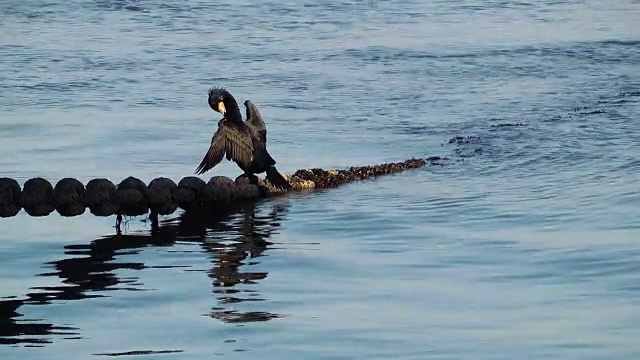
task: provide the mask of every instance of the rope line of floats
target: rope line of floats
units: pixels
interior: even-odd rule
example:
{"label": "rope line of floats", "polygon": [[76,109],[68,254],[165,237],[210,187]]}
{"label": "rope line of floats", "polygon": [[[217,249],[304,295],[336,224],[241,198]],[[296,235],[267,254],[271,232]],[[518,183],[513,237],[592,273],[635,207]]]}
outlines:
{"label": "rope line of floats", "polygon": [[[44,178],[38,177],[27,180],[22,187],[14,178],[0,178],[0,217],[11,217],[17,215],[23,208],[28,215],[36,217],[47,216],[55,211],[66,218],[84,214],[87,208],[94,216],[138,216],[148,214],[151,210],[152,215],[170,215],[179,208],[186,210],[199,206],[215,206],[222,207],[233,202],[258,200],[256,199],[283,194],[285,191],[275,188],[265,180],[257,178],[251,179],[243,175],[234,180],[223,176],[214,176],[207,182],[195,176],[184,177],[177,183],[170,179],[162,177],[156,178],[146,184],[136,177],[127,177],[117,184],[108,179],[100,178],[89,180],[86,185],[74,178],[63,178],[54,185]],[[425,159],[410,159],[403,162],[354,167],[344,170],[302,169],[289,176],[285,175],[292,186],[291,191],[299,191],[329,188],[360,180],[422,167],[429,163],[436,163],[442,158],[432,157]]]}

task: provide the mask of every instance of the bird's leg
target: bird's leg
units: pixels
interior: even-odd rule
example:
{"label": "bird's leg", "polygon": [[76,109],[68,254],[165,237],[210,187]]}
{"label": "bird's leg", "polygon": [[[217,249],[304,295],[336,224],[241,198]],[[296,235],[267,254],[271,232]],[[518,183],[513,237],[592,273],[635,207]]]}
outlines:
{"label": "bird's leg", "polygon": [[123,218],[122,219],[122,214],[119,210],[116,217],[116,222],[115,226],[117,234],[120,234],[121,232],[121,226]]}
{"label": "bird's leg", "polygon": [[245,172],[245,175],[248,179],[250,184],[255,184],[253,185],[259,186],[259,180],[257,176],[251,173]]}
{"label": "bird's leg", "polygon": [[159,226],[158,213],[154,210],[152,209],[150,213],[149,219],[151,220],[151,227],[152,233],[154,233],[158,231]]}

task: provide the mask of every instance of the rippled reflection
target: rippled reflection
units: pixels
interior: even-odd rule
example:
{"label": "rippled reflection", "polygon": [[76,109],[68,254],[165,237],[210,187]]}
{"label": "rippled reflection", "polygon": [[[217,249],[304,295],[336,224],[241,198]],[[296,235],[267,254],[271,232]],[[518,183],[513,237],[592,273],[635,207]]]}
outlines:
{"label": "rippled reflection", "polygon": [[257,215],[254,207],[247,207],[235,216],[233,223],[237,233],[232,241],[224,241],[224,234],[229,232],[227,228],[214,226],[208,234],[203,246],[211,256],[214,265],[208,273],[213,282],[214,292],[218,297],[220,306],[213,308],[210,316],[225,322],[235,323],[242,322],[265,321],[279,317],[279,315],[265,312],[239,312],[227,309],[225,305],[248,301],[263,301],[258,292],[252,287],[245,285],[252,285],[267,277],[267,272],[242,271],[243,265],[251,265],[257,263],[255,259],[261,256],[272,243],[266,240],[280,224],[280,221],[286,210],[286,206],[274,206],[267,215]]}
{"label": "rippled reflection", "polygon": [[41,346],[52,342],[52,337],[57,335],[69,338],[81,338],[81,329],[72,326],[51,324],[45,319],[27,319],[19,311],[24,305],[46,305],[59,300],[77,300],[99,297],[106,297],[105,292],[114,290],[147,291],[136,276],[121,277],[116,274],[119,269],[142,270],[149,268],[142,262],[128,262],[118,261],[119,256],[136,254],[146,247],[170,247],[178,240],[182,242],[200,242],[203,250],[210,254],[212,266],[206,273],[212,280],[213,290],[217,303],[208,316],[229,323],[265,321],[281,316],[261,311],[241,312],[231,309],[234,304],[247,301],[263,301],[256,286],[257,282],[267,277],[267,272],[253,272],[249,269],[271,244],[267,239],[276,231],[289,206],[283,199],[283,203],[271,202],[264,204],[243,204],[226,211],[196,210],[183,213],[180,217],[152,224],[152,230],[143,233],[119,234],[99,238],[88,244],[65,246],[65,257],[74,256],[48,263],[54,270],[37,275],[47,277],[54,276],[60,278],[61,285],[50,287],[35,287],[24,297],[0,298],[0,344],[26,344],[30,346]]}

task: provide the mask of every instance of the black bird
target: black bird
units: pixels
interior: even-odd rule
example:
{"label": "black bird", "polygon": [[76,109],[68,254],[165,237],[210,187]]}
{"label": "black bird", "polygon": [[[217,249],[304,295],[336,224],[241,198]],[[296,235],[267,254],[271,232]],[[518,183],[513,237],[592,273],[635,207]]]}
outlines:
{"label": "black bird", "polygon": [[291,185],[278,171],[275,166],[276,162],[266,150],[266,128],[263,120],[257,108],[249,101],[245,102],[248,117],[247,122],[242,122],[242,117],[237,103],[233,96],[226,90],[221,88],[213,88],[209,90],[208,99],[209,106],[215,111],[219,112],[225,117],[219,121],[217,130],[213,135],[210,147],[197,169],[195,174],[202,174],[220,163],[225,155],[227,159],[235,162],[251,180],[255,174],[266,172],[267,178],[275,187],[282,189],[290,189]]}

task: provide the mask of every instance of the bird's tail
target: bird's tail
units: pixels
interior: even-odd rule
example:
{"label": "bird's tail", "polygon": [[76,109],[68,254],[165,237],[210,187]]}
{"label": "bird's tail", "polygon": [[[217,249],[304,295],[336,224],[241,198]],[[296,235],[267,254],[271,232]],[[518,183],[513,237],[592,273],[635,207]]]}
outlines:
{"label": "bird's tail", "polygon": [[285,190],[291,190],[291,185],[278,171],[275,166],[271,165],[266,171],[267,178],[272,185],[278,188]]}

